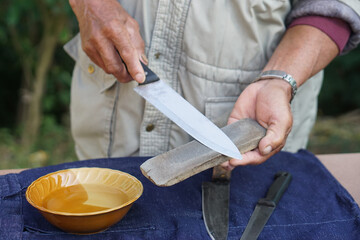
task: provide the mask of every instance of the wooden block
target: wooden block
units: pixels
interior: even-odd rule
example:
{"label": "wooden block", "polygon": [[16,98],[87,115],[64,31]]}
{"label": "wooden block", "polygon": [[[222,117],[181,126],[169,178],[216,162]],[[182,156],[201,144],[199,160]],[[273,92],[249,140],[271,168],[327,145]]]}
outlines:
{"label": "wooden block", "polygon": [[[167,152],[154,157],[144,162],[140,167],[143,174],[146,177],[155,184],[159,186],[170,186],[182,181],[200,172],[218,165],[228,160],[228,157],[216,152],[195,140]],[[266,129],[261,126],[255,121],[251,119],[242,119],[230,125],[226,126],[222,129],[236,145],[241,153],[244,153],[257,147],[260,140],[266,133]]]}

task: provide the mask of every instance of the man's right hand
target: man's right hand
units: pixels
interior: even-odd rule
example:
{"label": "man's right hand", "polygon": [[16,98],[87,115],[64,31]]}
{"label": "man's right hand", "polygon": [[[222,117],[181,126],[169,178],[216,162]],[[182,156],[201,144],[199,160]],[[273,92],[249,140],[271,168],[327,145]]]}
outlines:
{"label": "man's right hand", "polygon": [[140,83],[145,80],[145,75],[142,67],[139,61],[140,59],[147,64],[146,57],[144,53],[144,42],[140,35],[138,23],[128,14],[116,0],[108,0],[104,1],[98,0],[69,0],[71,6],[78,20],[83,50],[93,62],[103,69],[107,74],[113,74],[122,83],[128,82],[133,79]]}

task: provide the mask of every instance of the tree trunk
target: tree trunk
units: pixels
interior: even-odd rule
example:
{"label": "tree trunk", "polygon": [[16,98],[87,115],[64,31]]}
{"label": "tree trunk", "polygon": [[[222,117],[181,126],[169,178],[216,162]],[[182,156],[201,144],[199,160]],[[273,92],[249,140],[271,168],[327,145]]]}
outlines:
{"label": "tree trunk", "polygon": [[41,101],[43,97],[44,92],[44,88],[46,80],[46,76],[49,70],[56,46],[56,36],[52,36],[46,33],[43,39],[43,44],[41,53],[39,61],[35,69],[35,73],[33,82],[31,95],[29,103],[29,107],[26,112],[23,124],[23,128],[21,138],[21,142],[23,146],[27,148],[36,140],[42,116],[41,105]]}
{"label": "tree trunk", "polygon": [[38,53],[38,61],[34,73],[34,77],[32,81],[30,93],[30,98],[24,100],[28,101],[28,107],[23,115],[22,124],[23,128],[21,132],[21,143],[24,150],[28,151],[32,145],[32,144],[36,142],[42,118],[42,101],[46,84],[46,77],[50,69],[54,54],[58,41],[58,35],[65,23],[65,17],[58,16],[55,18],[46,20],[46,24]]}

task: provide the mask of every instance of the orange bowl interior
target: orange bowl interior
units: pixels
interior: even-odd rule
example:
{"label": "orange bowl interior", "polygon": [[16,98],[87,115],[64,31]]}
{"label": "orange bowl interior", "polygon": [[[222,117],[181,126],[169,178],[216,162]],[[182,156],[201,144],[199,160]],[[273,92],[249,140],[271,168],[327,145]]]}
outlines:
{"label": "orange bowl interior", "polygon": [[118,221],[125,215],[131,206],[141,195],[143,191],[143,187],[140,181],[129,174],[115,170],[103,168],[75,168],[54,172],[41,177],[33,182],[28,188],[26,192],[26,198],[29,203],[40,211],[46,219],[56,226],[67,232],[78,233],[92,233],[104,230]]}

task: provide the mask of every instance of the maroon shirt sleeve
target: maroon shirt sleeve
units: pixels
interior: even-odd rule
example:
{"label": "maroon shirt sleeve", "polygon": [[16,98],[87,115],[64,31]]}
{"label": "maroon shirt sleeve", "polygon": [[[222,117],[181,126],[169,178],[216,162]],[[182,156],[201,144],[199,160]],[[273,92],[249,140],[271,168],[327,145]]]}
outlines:
{"label": "maroon shirt sleeve", "polygon": [[351,32],[350,27],[347,22],[337,18],[318,16],[312,15],[314,16],[306,16],[295,19],[293,21],[288,28],[298,25],[309,25],[319,29],[329,36],[333,40],[337,46],[339,50],[339,54],[341,53],[349,39]]}

